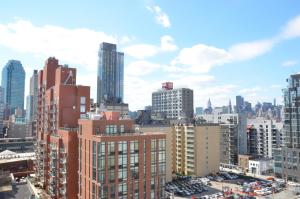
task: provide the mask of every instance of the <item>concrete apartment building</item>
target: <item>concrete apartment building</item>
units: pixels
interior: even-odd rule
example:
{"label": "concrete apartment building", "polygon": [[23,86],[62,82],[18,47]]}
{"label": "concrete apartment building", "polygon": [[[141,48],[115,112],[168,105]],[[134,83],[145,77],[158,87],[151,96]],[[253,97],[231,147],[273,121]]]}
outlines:
{"label": "concrete apartment building", "polygon": [[[157,132],[155,131],[164,132],[167,134],[167,151],[169,151],[168,155],[166,159],[168,168],[167,167],[167,171],[170,170],[174,173],[179,173],[185,175],[189,175],[204,176],[219,170],[220,160],[220,126],[217,124],[204,124],[198,125],[184,124],[180,124],[172,126],[144,126],[140,127],[141,131],[152,132]],[[170,178],[166,180],[171,180]]]}
{"label": "concrete apartment building", "polygon": [[101,198],[164,198],[164,187],[166,180],[166,134],[157,132],[149,133],[135,133],[133,120],[120,118],[120,113],[108,111],[99,115],[95,115],[87,119],[79,119],[79,179],[78,184],[79,188],[78,199]]}
{"label": "concrete apartment building", "polygon": [[186,88],[181,88],[173,89],[173,83],[171,82],[166,82],[162,84],[162,89],[152,93],[152,114],[156,115],[158,117],[164,117],[169,119],[192,118],[193,116],[193,90]]}
{"label": "concrete apartment building", "polygon": [[282,135],[283,123],[281,122],[277,122],[274,120],[270,119],[266,119],[262,117],[257,117],[259,118],[252,119],[248,119],[247,122],[247,130],[248,150],[248,154],[268,158],[266,157],[271,158],[273,157],[274,149],[275,149],[282,145]]}
{"label": "concrete apartment building", "polygon": [[228,164],[232,164],[237,165],[238,161],[238,154],[247,154],[247,120],[246,115],[234,113],[230,114],[223,114],[216,112],[218,113],[206,114],[197,117],[197,120],[203,123],[216,123],[220,124],[221,128],[221,144],[220,142],[221,148],[221,163]]}
{"label": "concrete apartment building", "polygon": [[85,116],[90,107],[90,88],[86,86],[80,86],[76,85],[76,69],[65,66],[59,65],[57,59],[51,57],[46,60],[45,65],[43,70],[39,71],[38,76],[38,100],[37,123],[36,163],[35,164],[35,170],[37,178],[37,182],[44,188],[51,198],[77,198],[78,188],[78,139],[77,135],[78,119]]}
{"label": "concrete apartment building", "polygon": [[192,125],[176,125],[173,130],[173,145],[176,146],[173,152],[173,167],[175,172],[186,175],[190,175],[203,176],[219,171],[220,159],[220,144],[220,126],[216,124],[207,124],[203,125],[196,126]]}

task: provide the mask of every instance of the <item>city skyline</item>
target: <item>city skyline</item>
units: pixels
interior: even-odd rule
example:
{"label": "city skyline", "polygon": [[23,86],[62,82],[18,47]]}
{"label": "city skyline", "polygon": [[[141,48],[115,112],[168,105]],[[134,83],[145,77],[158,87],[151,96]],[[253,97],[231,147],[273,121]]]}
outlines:
{"label": "city skyline", "polygon": [[[259,4],[247,2],[240,3],[234,2],[219,3],[217,7],[212,3],[204,3],[195,2],[188,5],[177,2],[172,5],[159,1],[127,2],[112,3],[92,1],[88,4],[75,3],[70,6],[67,2],[56,4],[56,2],[37,4],[27,10],[23,10],[16,7],[17,2],[11,1],[0,8],[2,13],[0,27],[0,52],[2,56],[0,63],[2,68],[9,59],[16,59],[21,61],[26,71],[26,89],[25,96],[28,95],[29,79],[33,69],[41,69],[47,57],[54,56],[63,62],[78,69],[78,83],[91,86],[91,96],[96,100],[96,95],[98,50],[101,42],[110,42],[118,44],[118,51],[124,52],[124,102],[129,104],[131,110],[141,109],[145,106],[151,104],[151,94],[165,81],[172,81],[178,87],[187,87],[194,90],[194,106],[205,106],[209,97],[213,106],[226,105],[230,98],[235,105],[235,95],[242,95],[244,99],[253,103],[260,101],[272,101],[275,97],[278,103],[282,104],[282,90],[286,78],[293,73],[298,72],[299,51],[300,23],[300,14],[297,10],[299,2],[289,1],[291,3],[266,1]],[[66,18],[65,13],[66,8],[71,8],[72,12]],[[53,8],[45,10],[42,16],[39,11],[44,7]],[[85,16],[78,14],[81,9],[85,9]],[[102,7],[108,8],[98,13],[97,8]],[[55,7],[57,13],[54,17],[52,11]],[[18,1],[18,7],[23,8],[22,3]],[[109,21],[104,17],[110,14]],[[107,11],[113,9],[113,15]]]}

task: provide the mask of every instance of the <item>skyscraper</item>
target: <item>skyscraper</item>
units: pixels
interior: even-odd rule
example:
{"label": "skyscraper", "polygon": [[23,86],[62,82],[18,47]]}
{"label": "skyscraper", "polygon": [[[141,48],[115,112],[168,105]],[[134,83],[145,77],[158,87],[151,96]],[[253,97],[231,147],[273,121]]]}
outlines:
{"label": "skyscraper", "polygon": [[299,131],[300,123],[300,74],[295,74],[290,76],[288,80],[288,84],[287,88],[283,90],[284,96],[284,123],[283,130],[284,142],[283,147],[275,150],[274,153],[274,166],[275,174],[278,176],[291,181],[300,182],[300,171],[299,173],[300,165],[300,129]]}
{"label": "skyscraper", "polygon": [[244,98],[241,96],[236,96],[236,112],[239,113],[243,112],[244,104]]}
{"label": "skyscraper", "polygon": [[2,80],[1,84],[4,89],[4,101],[10,108],[12,112],[18,107],[22,109],[24,108],[24,98],[25,78],[25,72],[23,67],[20,61],[16,60],[9,60],[7,64],[4,67],[2,71]]}
{"label": "skyscraper", "polygon": [[0,86],[0,137],[4,136],[2,135],[3,127],[4,113],[5,109],[4,98],[4,91],[3,87]]}
{"label": "skyscraper", "polygon": [[36,134],[36,122],[37,114],[38,96],[38,74],[36,69],[35,71],[34,69],[33,74],[30,79],[30,89],[28,97],[27,95],[26,106],[26,113],[27,131],[27,135],[30,136],[35,136]]}
{"label": "skyscraper", "polygon": [[41,186],[45,188],[48,194],[53,198],[63,198],[70,199],[77,198],[78,188],[78,139],[77,135],[78,119],[85,116],[90,107],[90,87],[86,86],[80,86],[76,85],[76,69],[63,65],[59,65],[57,59],[51,57],[46,60],[44,69],[38,72],[38,91],[37,132],[36,163],[35,165],[37,181]]}
{"label": "skyscraper", "polygon": [[123,98],[124,76],[124,53],[120,52],[117,52],[115,44],[105,43],[104,42],[100,44],[100,49],[98,54],[99,58],[98,62],[97,85],[97,101],[98,105],[101,103],[119,104],[123,102]]}

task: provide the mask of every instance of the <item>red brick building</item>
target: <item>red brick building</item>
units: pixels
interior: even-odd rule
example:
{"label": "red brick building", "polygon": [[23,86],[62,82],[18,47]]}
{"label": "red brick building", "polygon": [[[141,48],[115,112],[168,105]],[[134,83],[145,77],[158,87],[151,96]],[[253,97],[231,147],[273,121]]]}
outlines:
{"label": "red brick building", "polygon": [[51,57],[46,60],[45,65],[43,70],[39,71],[38,76],[38,87],[39,91],[38,100],[37,127],[37,158],[35,167],[38,181],[44,188],[52,198],[77,198],[78,188],[78,139],[77,135],[78,119],[84,116],[89,111],[90,99],[90,87],[86,86],[80,86],[76,85],[76,69],[67,66],[59,65],[57,59]]}
{"label": "red brick building", "polygon": [[79,193],[78,195],[80,199],[111,198],[163,198],[164,193],[163,189],[166,177],[166,134],[162,133],[134,133],[133,121],[128,119],[120,119],[120,114],[117,112],[105,112],[91,119],[80,119],[78,135],[79,139]]}

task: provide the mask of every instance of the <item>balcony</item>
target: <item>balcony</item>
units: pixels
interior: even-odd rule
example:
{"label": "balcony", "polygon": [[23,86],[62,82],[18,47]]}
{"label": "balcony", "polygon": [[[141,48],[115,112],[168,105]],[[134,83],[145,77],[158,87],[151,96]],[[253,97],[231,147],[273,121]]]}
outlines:
{"label": "balcony", "polygon": [[66,170],[67,169],[63,168],[61,170],[60,168],[60,173],[64,175],[66,174]]}
{"label": "balcony", "polygon": [[61,178],[60,180],[60,184],[65,185],[66,183],[66,179],[65,178]]}
{"label": "balcony", "polygon": [[64,158],[60,160],[60,163],[64,165],[66,164],[66,158]]}
{"label": "balcony", "polygon": [[63,196],[67,195],[66,194],[66,190],[65,189],[61,189],[60,191],[60,195]]}

